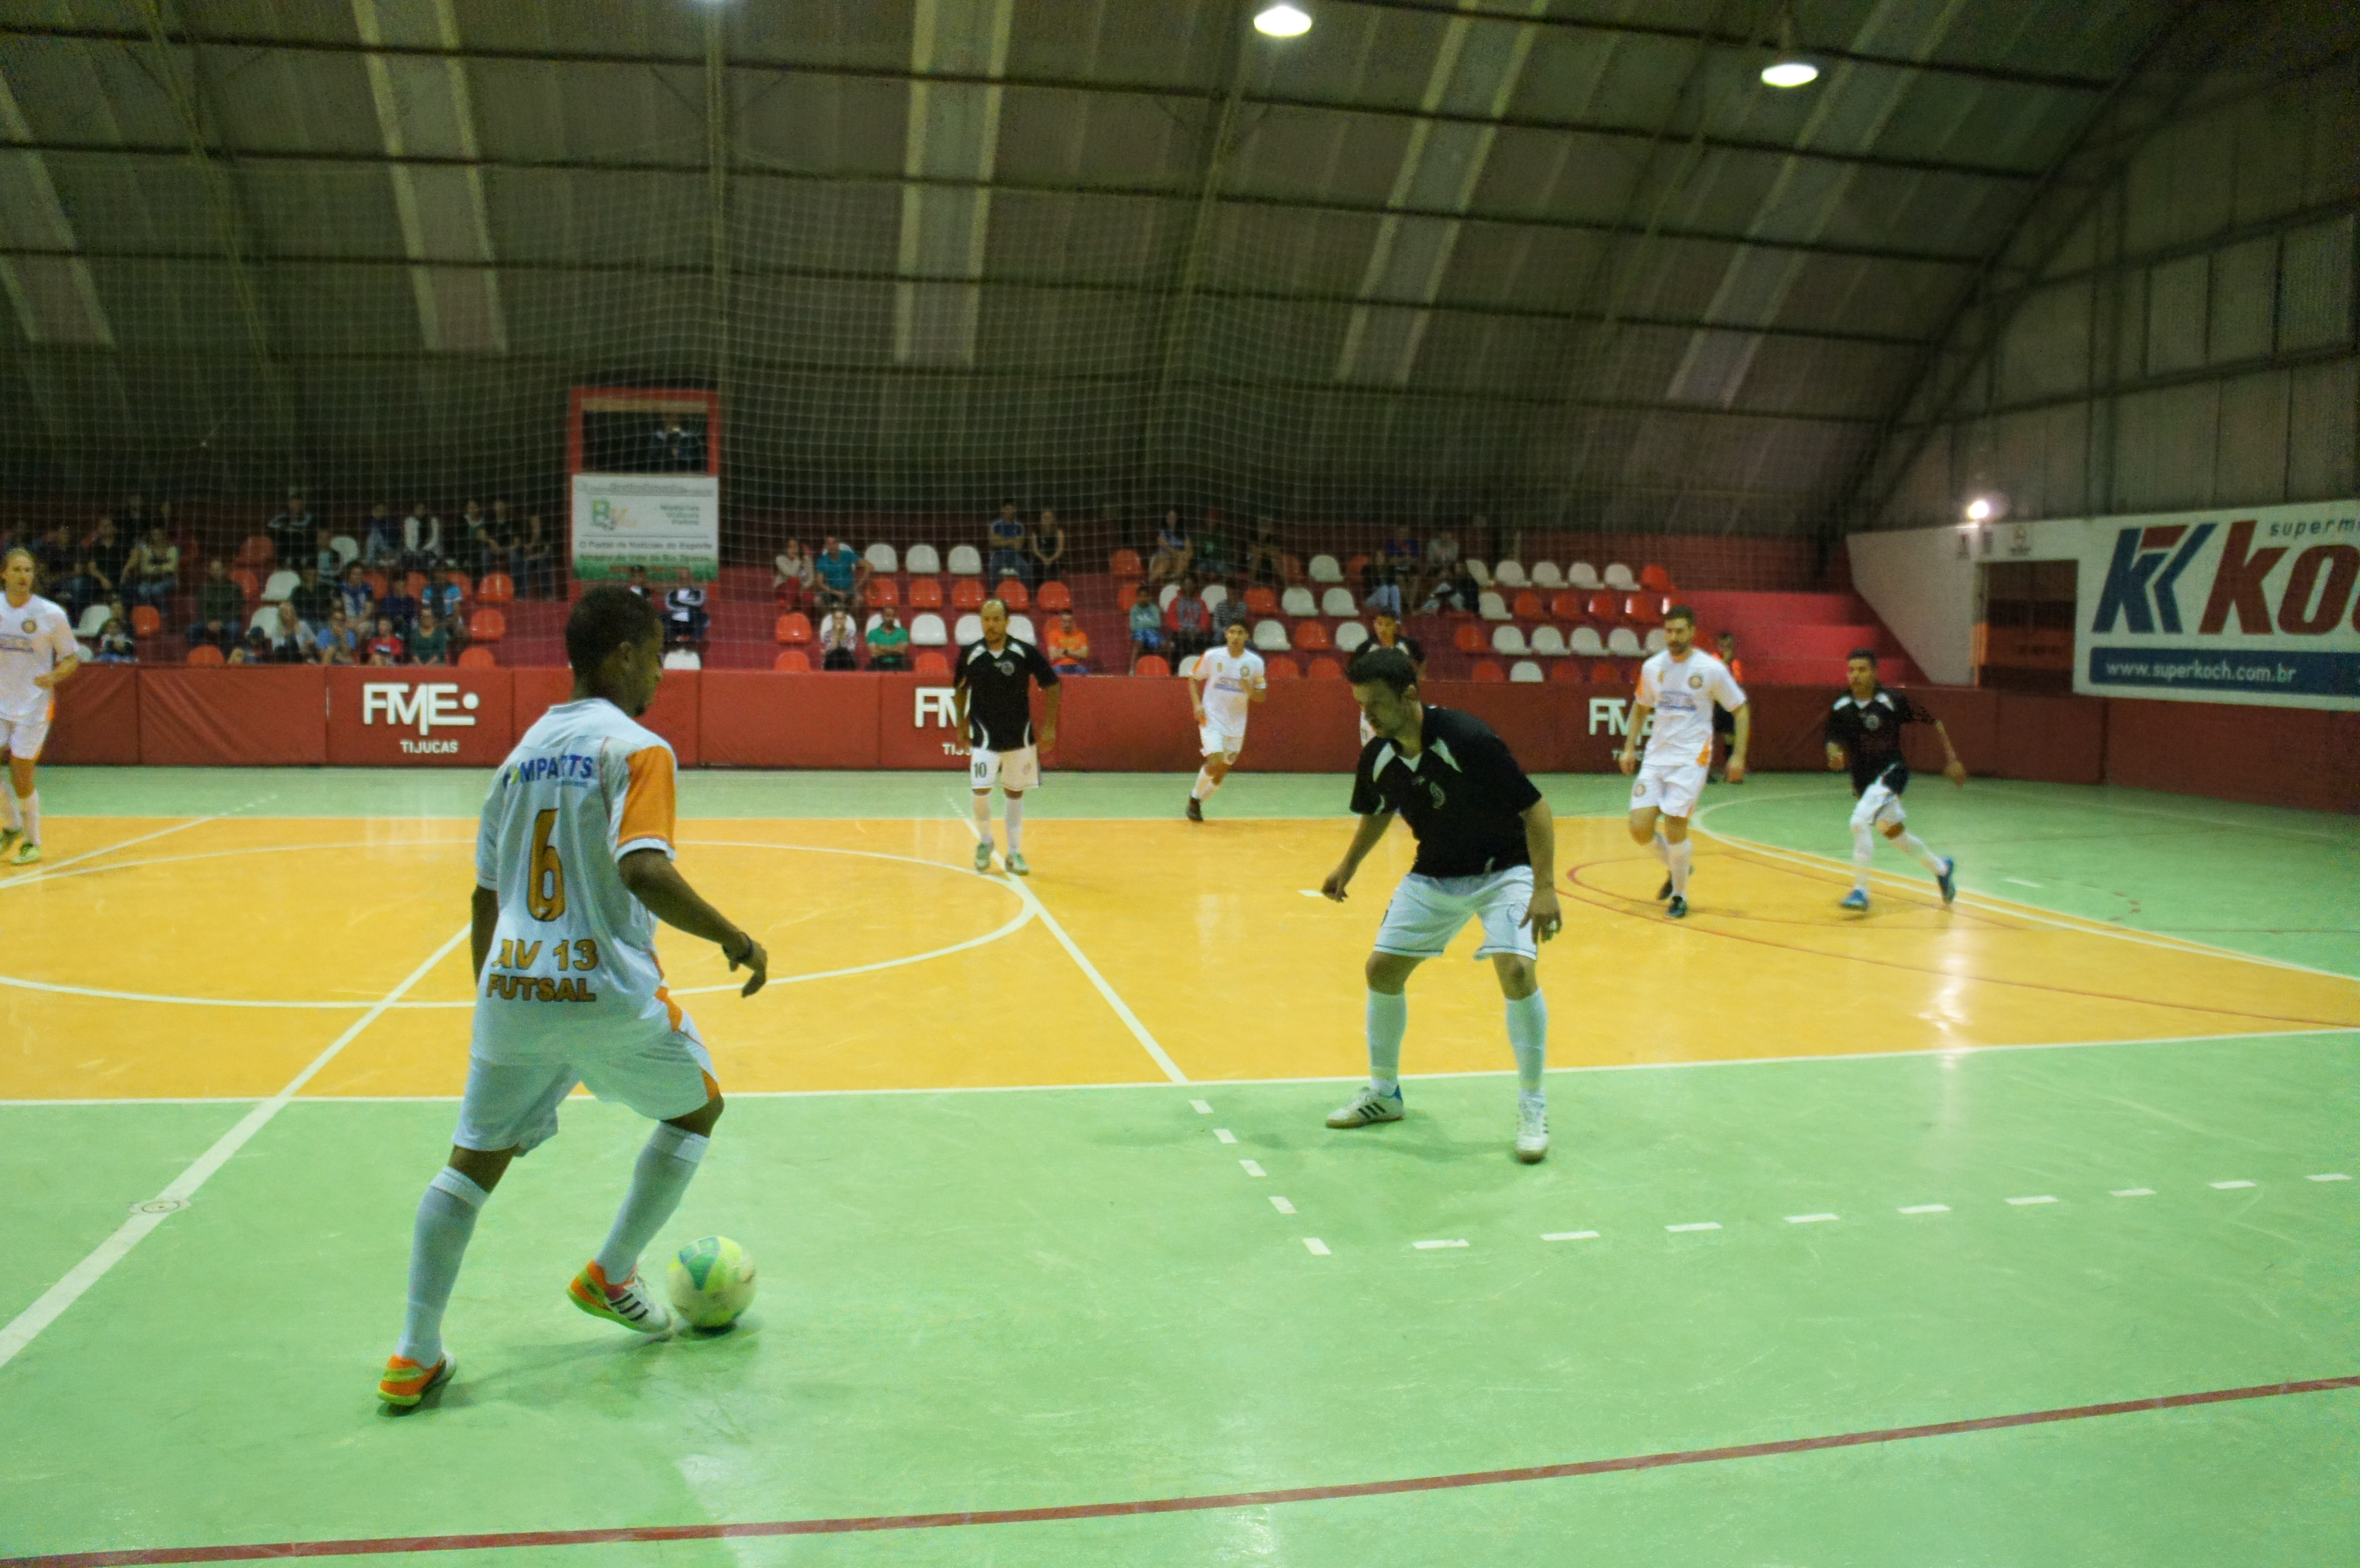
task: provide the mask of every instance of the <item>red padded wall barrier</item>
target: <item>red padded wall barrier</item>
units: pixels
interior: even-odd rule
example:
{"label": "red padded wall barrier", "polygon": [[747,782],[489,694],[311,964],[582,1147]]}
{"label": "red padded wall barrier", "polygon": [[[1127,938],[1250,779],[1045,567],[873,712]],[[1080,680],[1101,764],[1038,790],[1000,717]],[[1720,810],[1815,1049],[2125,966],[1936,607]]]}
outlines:
{"label": "red padded wall barrier", "polygon": [[340,668],[325,669],[327,761],[337,766],[442,766],[495,767],[508,755],[518,734],[513,713],[516,672],[506,669],[406,668]]}
{"label": "red padded wall barrier", "polygon": [[[845,672],[817,679],[862,681],[877,690],[875,720],[869,735],[874,760],[865,766],[894,769],[964,770],[968,759],[959,751],[957,733],[951,721],[953,690],[947,679],[901,673],[872,675]],[[1060,732],[1071,733],[1072,699],[1065,698]],[[1042,717],[1043,703],[1037,691],[1032,703],[1036,729]],[[1082,682],[1066,681],[1062,689],[1069,693]],[[1052,767],[1065,765],[1061,754],[1049,760]],[[926,701],[921,724],[921,694]]]}
{"label": "red padded wall barrier", "polygon": [[2105,768],[2109,783],[2257,803],[2347,813],[2360,811],[2360,713],[2242,705],[2111,699],[2106,728]]}
{"label": "red padded wall barrier", "polygon": [[139,673],[139,742],[141,761],[150,765],[218,766],[316,765],[327,761],[324,670],[313,666],[271,666],[205,669],[142,669]]}
{"label": "red padded wall barrier", "polygon": [[[702,671],[666,670],[650,706],[639,721],[671,744],[681,767],[699,764],[700,706],[699,691]],[[550,708],[570,699],[574,681],[569,670],[544,669],[516,669],[514,708],[516,733],[519,737]]]}
{"label": "red padded wall barrier", "polygon": [[139,670],[136,666],[99,664],[78,669],[56,691],[55,716],[40,760],[54,764],[133,764],[139,761]]}
{"label": "red padded wall barrier", "polygon": [[1996,693],[1993,772],[2001,778],[2093,786],[2104,781],[2104,756],[2110,702],[2100,697]]}
{"label": "red padded wall barrier", "polygon": [[870,768],[877,767],[879,679],[857,675],[710,670],[699,672],[699,746],[705,764],[745,768]]}

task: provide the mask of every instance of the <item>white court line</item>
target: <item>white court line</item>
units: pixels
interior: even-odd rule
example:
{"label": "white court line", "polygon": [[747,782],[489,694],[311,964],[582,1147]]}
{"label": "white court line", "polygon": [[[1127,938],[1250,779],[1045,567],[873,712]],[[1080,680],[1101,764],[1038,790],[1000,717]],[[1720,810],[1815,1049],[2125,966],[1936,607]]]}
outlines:
{"label": "white court line", "polygon": [[1314,1256],[1324,1257],[1330,1256],[1330,1248],[1318,1237],[1306,1237],[1302,1239],[1307,1250]]}
{"label": "white court line", "polygon": [[1676,1234],[1696,1232],[1717,1231],[1722,1228],[1718,1222],[1697,1222],[1693,1223],[1668,1225],[1664,1227],[1667,1232]]}
{"label": "white court line", "polygon": [[170,1213],[186,1204],[205,1182],[295,1097],[296,1094],[404,994],[469,938],[472,927],[462,927],[374,1007],[353,1023],[270,1099],[261,1102],[151,1201],[155,1207],[144,1203],[109,1237],[7,1324],[0,1327],[0,1367],[4,1367],[115,1266]]}
{"label": "white court line", "polygon": [[1235,1135],[1230,1129],[1224,1127],[1217,1127],[1212,1130],[1218,1141],[1226,1144],[1234,1144],[1238,1141]]}
{"label": "white court line", "polygon": [[2013,877],[2005,877],[2001,879],[2012,884],[2030,888],[2039,889],[2044,885]]}
{"label": "white court line", "polygon": [[2257,1186],[2255,1181],[2246,1180],[2214,1181],[2207,1184],[2216,1190],[2249,1189]]}
{"label": "white court line", "polygon": [[1296,1213],[1295,1208],[1286,1197],[1273,1195],[1269,1199],[1274,1208],[1283,1214],[1292,1215]]}
{"label": "white court line", "polygon": [[52,878],[69,867],[97,857],[220,819],[216,814],[194,818],[104,847],[84,852],[51,866],[38,866],[29,877],[16,877],[0,886],[17,886]]}
{"label": "white court line", "polygon": [[1196,1113],[1201,1115],[1213,1115],[1213,1108],[1209,1103],[1202,1099],[1192,1099],[1189,1103]]}
{"label": "white court line", "polygon": [[1599,1239],[1600,1232],[1593,1231],[1583,1231],[1551,1233],[1544,1233],[1541,1237],[1544,1241],[1555,1242]]}
{"label": "white court line", "polygon": [[1433,1239],[1416,1241],[1412,1244],[1414,1249],[1424,1250],[1431,1250],[1470,1247],[1470,1243],[1465,1239]]}
{"label": "white court line", "polygon": [[2349,1181],[2353,1179],[2348,1174],[2340,1172],[2328,1172],[2306,1176],[2306,1180],[2315,1182],[2329,1182]]}
{"label": "white court line", "polygon": [[2052,1195],[2036,1195],[2032,1196],[2012,1197],[2005,1200],[2008,1204],[2020,1206],[2056,1203],[2060,1200]]}
{"label": "white court line", "polygon": [[1836,1222],[1840,1220],[1840,1215],[1830,1213],[1784,1216],[1787,1224],[1794,1225],[1803,1225],[1821,1223]]}
{"label": "white court line", "polygon": [[[1190,1082],[1120,996],[1086,955],[1022,877],[1009,878],[1018,895],[1074,962],[1172,1083]],[[952,800],[953,820],[961,822],[979,843],[982,838],[970,815],[957,811],[956,799]]]}
{"label": "white court line", "polygon": [[2132,1198],[2157,1195],[2155,1189],[2141,1187],[2111,1191],[2109,1194],[2119,1198]]}
{"label": "white court line", "polygon": [[1897,1213],[1908,1215],[1944,1213],[1951,1212],[1949,1205],[1938,1203],[1918,1204],[1898,1208]]}
{"label": "white court line", "polygon": [[1266,1176],[1265,1171],[1254,1160],[1245,1159],[1239,1161],[1245,1173],[1250,1177],[1262,1178]]}

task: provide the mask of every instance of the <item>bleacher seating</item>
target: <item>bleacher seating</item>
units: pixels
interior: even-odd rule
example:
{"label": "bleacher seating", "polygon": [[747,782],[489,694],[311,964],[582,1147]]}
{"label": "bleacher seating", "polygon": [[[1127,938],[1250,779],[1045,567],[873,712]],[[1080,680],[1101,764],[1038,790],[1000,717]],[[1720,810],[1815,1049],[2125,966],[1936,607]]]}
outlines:
{"label": "bleacher seating", "polygon": [[1283,613],[1292,617],[1299,618],[1316,615],[1318,612],[1317,603],[1308,588],[1297,585],[1287,587],[1281,598],[1279,606]]}
{"label": "bleacher seating", "polygon": [[1356,652],[1370,640],[1371,635],[1366,627],[1357,620],[1345,620],[1334,628],[1332,639],[1335,649],[1348,656]]}
{"label": "bleacher seating", "polygon": [[942,570],[941,558],[934,546],[921,543],[912,546],[907,553],[905,565],[908,572],[913,574],[929,576],[939,574]]}
{"label": "bleacher seating", "polygon": [[1320,613],[1329,617],[1339,618],[1349,617],[1357,613],[1359,605],[1350,591],[1344,586],[1328,587],[1321,596]]}
{"label": "bleacher seating", "polygon": [[1545,674],[1541,665],[1530,659],[1524,659],[1513,663],[1509,670],[1508,678],[1512,683],[1538,683],[1544,681]]}

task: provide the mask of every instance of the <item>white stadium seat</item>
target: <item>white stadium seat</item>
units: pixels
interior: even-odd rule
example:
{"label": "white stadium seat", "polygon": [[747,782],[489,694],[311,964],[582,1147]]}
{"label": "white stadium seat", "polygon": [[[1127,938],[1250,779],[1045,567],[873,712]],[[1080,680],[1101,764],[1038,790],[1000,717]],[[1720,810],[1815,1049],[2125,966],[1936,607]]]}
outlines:
{"label": "white stadium seat", "polygon": [[867,548],[864,557],[873,572],[888,574],[896,573],[899,570],[899,559],[894,547],[886,542],[875,542]]}
{"label": "white stadium seat", "polygon": [[701,669],[701,658],[694,649],[677,648],[662,655],[662,669],[694,670]]}
{"label": "white stadium seat", "polygon": [[1645,637],[1644,644],[1645,651],[1652,653],[1662,650],[1667,647],[1667,636],[1661,626],[1650,628]]}
{"label": "white stadium seat", "polygon": [[1553,625],[1541,625],[1533,631],[1530,640],[1531,651],[1536,655],[1557,657],[1565,655],[1568,650],[1562,632]]}
{"label": "white stadium seat", "polygon": [[1513,623],[1495,627],[1491,639],[1493,652],[1512,657],[1522,656],[1533,651],[1527,645],[1523,631]]}
{"label": "white stadium seat", "polygon": [[1466,563],[1470,573],[1477,583],[1480,588],[1490,588],[1492,584],[1491,573],[1486,563],[1480,560],[1470,559]]}
{"label": "white stadium seat", "polygon": [[100,602],[90,605],[73,629],[78,638],[93,642],[102,635],[108,621],[114,617],[107,603]]}
{"label": "white stadium seat", "polygon": [[1536,588],[1553,590],[1562,588],[1565,584],[1564,578],[1556,563],[1545,561],[1534,564],[1530,570],[1530,583]]}
{"label": "white stadium seat", "polygon": [[983,562],[980,555],[975,547],[963,544],[953,547],[949,553],[947,563],[948,572],[953,575],[979,576],[983,570]]}
{"label": "white stadium seat", "polygon": [[912,647],[942,647],[946,645],[948,637],[943,617],[929,611],[915,615],[910,624],[910,634]]}
{"label": "white stadium seat", "polygon": [[342,564],[348,565],[361,556],[361,546],[349,536],[337,536],[331,539],[330,545],[336,552]]}
{"label": "white stadium seat", "polygon": [[980,616],[977,614],[970,613],[960,615],[956,625],[954,635],[955,641],[962,646],[971,644],[981,639],[983,634]]}
{"label": "white stadium seat", "polygon": [[1328,588],[1322,596],[1320,607],[1321,614],[1333,617],[1348,617],[1356,614],[1359,607],[1349,589],[1340,586]]}
{"label": "white stadium seat", "polygon": [[1608,588],[1636,592],[1639,586],[1627,565],[1618,562],[1610,564],[1605,570],[1602,584]]}
{"label": "white stadium seat", "polygon": [[1307,570],[1311,582],[1322,583],[1335,583],[1343,582],[1341,567],[1334,556],[1327,554],[1318,554],[1311,558]]}
{"label": "white stadium seat", "polygon": [[1484,620],[1505,621],[1513,618],[1504,600],[1499,593],[1487,590],[1479,594],[1479,615]]}
{"label": "white stadium seat", "polygon": [[919,544],[910,547],[905,562],[907,570],[913,574],[925,575],[938,574],[942,570],[940,557],[934,547],[927,544]]}
{"label": "white stadium seat", "polygon": [[1522,563],[1513,560],[1501,560],[1493,571],[1493,581],[1503,588],[1521,589],[1531,585]]}
{"label": "white stadium seat", "polygon": [[275,632],[278,620],[278,604],[265,602],[258,606],[249,618],[249,629],[260,629],[269,632]]}
{"label": "white stadium seat", "polygon": [[1225,585],[1216,583],[1206,584],[1200,591],[1199,596],[1208,608],[1217,608],[1228,600],[1229,593]]}
{"label": "white stadium seat", "polygon": [[1318,613],[1316,600],[1308,588],[1297,585],[1285,588],[1281,599],[1281,610],[1287,615],[1298,618],[1314,616]]}
{"label": "white stadium seat", "polygon": [[1510,669],[1508,680],[1515,683],[1538,683],[1545,681],[1545,675],[1541,665],[1528,659],[1516,661]]}
{"label": "white stadium seat", "polygon": [[1175,583],[1168,583],[1160,590],[1157,602],[1160,609],[1168,609],[1180,592],[1180,585]]}
{"label": "white stadium seat", "polygon": [[261,602],[273,604],[289,599],[300,583],[300,577],[298,572],[281,569],[272,572],[262,588],[260,595]]}
{"label": "white stadium seat", "polygon": [[1601,585],[1595,568],[1590,563],[1585,561],[1575,561],[1567,568],[1567,583],[1568,586],[1586,589],[1599,589]]}
{"label": "white stadium seat", "polygon": [[1282,621],[1267,617],[1254,625],[1252,642],[1256,649],[1268,652],[1287,651],[1291,647],[1287,628]]}
{"label": "white stadium seat", "polygon": [[1174,671],[1179,677],[1185,679],[1193,677],[1200,659],[1200,655],[1191,654],[1183,658]]}
{"label": "white stadium seat", "polygon": [[1369,642],[1371,634],[1358,620],[1346,620],[1335,627],[1332,639],[1337,649],[1346,655],[1353,654]]}
{"label": "white stadium seat", "polygon": [[1569,645],[1571,653],[1579,657],[1594,659],[1605,657],[1606,649],[1596,628],[1585,625],[1576,627],[1571,636]]}
{"label": "white stadium seat", "polygon": [[864,638],[868,633],[877,628],[882,622],[881,612],[870,612],[862,628]]}
{"label": "white stadium seat", "polygon": [[1028,615],[1019,614],[1011,616],[1009,624],[1009,634],[1028,643],[1038,643],[1038,635],[1033,622]]}
{"label": "white stadium seat", "polygon": [[1615,626],[1611,632],[1606,645],[1609,654],[1619,657],[1639,657],[1644,651],[1641,643],[1633,629],[1627,626]]}

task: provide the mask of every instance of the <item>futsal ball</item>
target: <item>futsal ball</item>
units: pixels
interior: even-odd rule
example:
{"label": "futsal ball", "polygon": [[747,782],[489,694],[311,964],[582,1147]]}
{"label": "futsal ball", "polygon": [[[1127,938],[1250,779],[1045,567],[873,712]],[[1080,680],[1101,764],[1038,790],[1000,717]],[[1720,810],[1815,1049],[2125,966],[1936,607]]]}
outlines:
{"label": "futsal ball", "polygon": [[672,1305],[686,1322],[700,1330],[728,1327],[747,1310],[756,1291],[756,1271],[753,1262],[737,1242],[725,1237],[706,1236],[682,1247],[668,1271],[668,1293]]}

